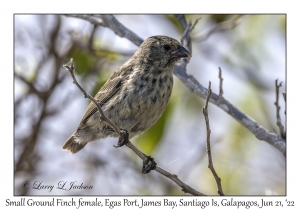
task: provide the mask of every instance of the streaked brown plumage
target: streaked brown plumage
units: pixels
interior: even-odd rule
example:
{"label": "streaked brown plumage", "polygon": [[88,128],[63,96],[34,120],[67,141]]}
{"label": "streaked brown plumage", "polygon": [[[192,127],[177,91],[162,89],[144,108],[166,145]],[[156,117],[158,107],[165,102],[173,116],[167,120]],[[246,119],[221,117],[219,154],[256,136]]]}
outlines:
{"label": "streaked brown plumage", "polygon": [[[107,117],[120,128],[128,131],[129,135],[129,139],[143,132],[148,129],[159,119],[166,107],[172,91],[173,81],[173,70],[176,62],[182,57],[186,57],[190,56],[189,52],[184,48],[180,44],[177,40],[166,36],[153,36],[144,41],[132,57],[113,73],[94,98],[100,101],[102,109]],[[69,151],[73,154],[80,150],[89,142],[110,136],[119,136],[116,132],[104,122],[99,120],[99,112],[92,101],[88,107],[77,129],[63,145],[63,149]]]}

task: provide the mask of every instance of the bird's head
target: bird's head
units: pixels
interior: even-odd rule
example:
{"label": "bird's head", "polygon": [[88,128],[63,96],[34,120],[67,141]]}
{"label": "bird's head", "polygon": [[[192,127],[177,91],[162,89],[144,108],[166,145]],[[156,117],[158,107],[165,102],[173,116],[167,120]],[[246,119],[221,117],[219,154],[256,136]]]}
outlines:
{"label": "bird's head", "polygon": [[185,57],[191,57],[191,54],[176,40],[170,37],[166,36],[152,36],[145,40],[141,45],[136,53],[137,56],[142,57],[144,61],[154,63],[160,67],[166,68],[170,67],[174,67],[175,64],[180,58]]}

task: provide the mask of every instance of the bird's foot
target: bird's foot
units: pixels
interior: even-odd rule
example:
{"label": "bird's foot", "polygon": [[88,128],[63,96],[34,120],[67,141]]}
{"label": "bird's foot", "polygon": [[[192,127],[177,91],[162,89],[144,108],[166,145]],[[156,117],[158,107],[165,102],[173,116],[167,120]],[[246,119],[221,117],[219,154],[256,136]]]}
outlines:
{"label": "bird's foot", "polygon": [[151,156],[147,156],[147,160],[146,158],[143,162],[142,173],[145,174],[149,173],[152,170],[156,169],[156,165],[157,165],[153,158]]}
{"label": "bird's foot", "polygon": [[129,135],[127,131],[122,129],[121,130],[121,137],[120,135],[119,140],[117,146],[113,145],[115,148],[121,147],[125,145],[125,144],[129,142]]}

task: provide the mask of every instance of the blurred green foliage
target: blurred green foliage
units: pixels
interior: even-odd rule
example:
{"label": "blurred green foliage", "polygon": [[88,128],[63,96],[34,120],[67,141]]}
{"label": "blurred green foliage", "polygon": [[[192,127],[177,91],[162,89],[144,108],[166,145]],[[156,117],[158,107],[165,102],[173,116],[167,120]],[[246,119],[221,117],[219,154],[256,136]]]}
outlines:
{"label": "blurred green foliage", "polygon": [[137,147],[146,154],[152,154],[153,151],[160,142],[164,133],[165,128],[167,124],[167,121],[172,114],[173,110],[176,105],[176,100],[174,100],[174,97],[171,97],[169,102],[165,111],[156,123],[149,129],[138,137],[136,141]]}
{"label": "blurred green foliage", "polygon": [[210,14],[210,19],[216,23],[219,23],[230,19],[235,15],[229,14],[212,14],[211,16]]}
{"label": "blurred green foliage", "polygon": [[74,59],[76,67],[76,73],[81,76],[86,77],[91,69],[94,67],[96,61],[97,61],[95,57],[93,56],[92,56],[84,50],[80,48],[76,48],[75,50],[71,51],[70,57]]}

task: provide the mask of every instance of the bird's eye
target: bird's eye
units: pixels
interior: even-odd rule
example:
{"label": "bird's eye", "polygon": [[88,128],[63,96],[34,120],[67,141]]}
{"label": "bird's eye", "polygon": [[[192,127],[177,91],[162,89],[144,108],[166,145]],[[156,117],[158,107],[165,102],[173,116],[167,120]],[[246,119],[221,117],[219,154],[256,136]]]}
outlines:
{"label": "bird's eye", "polygon": [[167,50],[171,49],[170,48],[170,46],[168,45],[164,45],[164,49]]}

